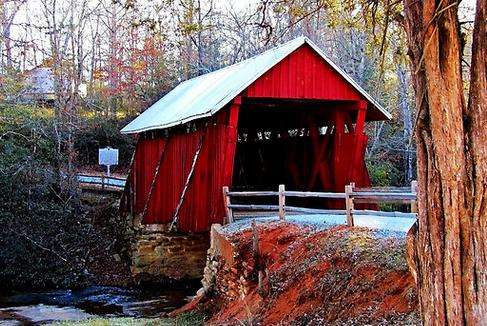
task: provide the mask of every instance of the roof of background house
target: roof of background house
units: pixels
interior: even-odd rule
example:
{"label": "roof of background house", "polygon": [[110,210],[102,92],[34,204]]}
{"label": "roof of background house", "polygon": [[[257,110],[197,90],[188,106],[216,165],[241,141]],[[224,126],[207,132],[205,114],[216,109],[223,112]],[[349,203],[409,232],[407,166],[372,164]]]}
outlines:
{"label": "roof of background house", "polygon": [[190,79],[181,83],[170,92],[155,103],[122,129],[121,133],[136,133],[158,129],[163,129],[182,124],[197,119],[214,115],[240,93],[270,69],[294,51],[304,44],[308,44],[334,69],[341,75],[387,119],[391,119],[391,115],[347,74],[329,59],[318,46],[306,37],[299,37],[248,59],[213,72]]}
{"label": "roof of background house", "polygon": [[40,95],[49,95],[55,93],[55,80],[54,75],[51,68],[47,67],[40,66],[32,69],[26,73],[27,77],[28,89],[28,93]]}

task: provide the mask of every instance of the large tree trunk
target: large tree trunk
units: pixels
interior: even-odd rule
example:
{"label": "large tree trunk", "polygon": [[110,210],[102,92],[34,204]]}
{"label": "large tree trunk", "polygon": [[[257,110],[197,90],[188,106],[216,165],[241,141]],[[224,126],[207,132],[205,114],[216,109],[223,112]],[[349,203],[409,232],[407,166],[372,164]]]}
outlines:
{"label": "large tree trunk", "polygon": [[418,115],[416,130],[418,157],[419,224],[412,231],[409,245],[410,265],[417,282],[422,316],[424,324],[455,325],[479,325],[487,321],[487,262],[486,258],[487,228],[487,209],[485,200],[487,152],[485,75],[486,69],[485,0],[478,1],[474,41],[471,85],[468,109],[464,99],[464,85],[461,72],[461,44],[456,1],[404,0],[406,23],[411,60],[414,71],[413,77]]}
{"label": "large tree trunk", "polygon": [[472,273],[473,283],[467,294],[471,295],[469,304],[475,317],[487,324],[487,130],[487,30],[486,26],[487,12],[487,1],[479,0],[477,4],[477,9],[473,39],[470,85],[466,127],[468,139],[467,147],[469,155],[468,169],[472,190],[473,201],[472,205],[471,230],[471,255],[467,257],[465,263]]}

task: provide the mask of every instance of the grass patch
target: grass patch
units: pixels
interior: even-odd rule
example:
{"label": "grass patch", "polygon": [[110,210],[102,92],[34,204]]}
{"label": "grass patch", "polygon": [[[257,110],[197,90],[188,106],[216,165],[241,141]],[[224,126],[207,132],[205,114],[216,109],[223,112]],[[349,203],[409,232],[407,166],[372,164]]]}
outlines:
{"label": "grass patch", "polygon": [[191,313],[186,313],[174,318],[141,318],[121,317],[99,318],[95,318],[78,321],[67,321],[55,323],[51,325],[68,326],[143,326],[192,326],[203,325],[204,316],[195,312],[189,312]]}

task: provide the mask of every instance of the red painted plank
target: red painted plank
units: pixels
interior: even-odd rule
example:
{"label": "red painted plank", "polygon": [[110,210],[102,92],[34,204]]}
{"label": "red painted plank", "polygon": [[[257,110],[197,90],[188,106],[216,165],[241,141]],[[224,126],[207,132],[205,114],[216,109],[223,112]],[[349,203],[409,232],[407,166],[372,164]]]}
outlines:
{"label": "red painted plank", "polygon": [[278,98],[302,98],[328,100],[358,100],[363,99],[362,95],[358,92],[338,73],[316,53],[309,46],[305,45],[288,56],[262,76],[248,88],[248,97],[255,97]]}

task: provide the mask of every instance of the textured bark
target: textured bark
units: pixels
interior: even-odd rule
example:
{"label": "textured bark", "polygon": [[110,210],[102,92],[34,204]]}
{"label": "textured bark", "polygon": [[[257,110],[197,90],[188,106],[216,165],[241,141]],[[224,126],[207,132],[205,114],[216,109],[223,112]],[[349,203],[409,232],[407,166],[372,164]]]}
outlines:
{"label": "textured bark", "polygon": [[471,244],[471,254],[465,257],[465,264],[472,273],[473,285],[466,289],[469,300],[467,302],[477,320],[487,323],[487,197],[487,104],[487,30],[486,26],[487,12],[487,1],[478,0],[473,42],[469,96],[467,112],[467,130],[469,159],[471,160],[468,165],[473,196],[470,240]]}
{"label": "textured bark", "polygon": [[461,68],[461,46],[456,1],[427,1],[405,0],[406,28],[410,49],[409,53],[414,71],[413,77],[418,115],[416,134],[418,155],[419,207],[419,225],[411,231],[408,248],[410,265],[417,282],[422,316],[425,325],[479,325],[487,320],[486,244],[487,238],[485,197],[486,185],[486,144],[485,51],[485,1],[478,1],[473,53],[472,72],[469,106],[465,106]]}

